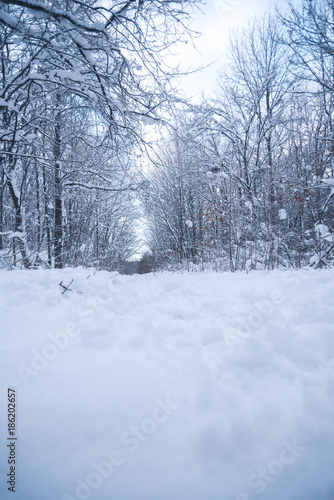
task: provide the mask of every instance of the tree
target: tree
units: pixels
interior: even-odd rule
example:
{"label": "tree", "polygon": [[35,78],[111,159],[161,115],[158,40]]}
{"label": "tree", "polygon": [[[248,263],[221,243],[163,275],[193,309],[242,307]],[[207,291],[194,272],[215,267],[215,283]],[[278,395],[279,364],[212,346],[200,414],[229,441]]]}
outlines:
{"label": "tree", "polygon": [[290,95],[293,81],[289,72],[288,60],[280,41],[281,29],[275,18],[268,15],[260,21],[255,22],[241,33],[234,33],[231,38],[230,68],[219,79],[220,90],[217,97],[211,105],[211,110],[220,151],[221,161],[220,169],[227,175],[225,193],[230,199],[226,201],[230,220],[231,244],[234,248],[234,259],[236,267],[247,265],[251,268],[256,266],[259,257],[265,267],[274,268],[279,258],[278,247],[279,205],[277,194],[277,184],[282,164],[282,156],[286,135]]}
{"label": "tree", "polygon": [[[334,38],[333,33],[334,11],[334,3],[330,0],[321,0],[317,2],[310,0],[303,0],[301,7],[296,9],[290,2],[290,13],[284,16],[280,14],[280,18],[285,28],[284,44],[292,53],[291,59],[293,71],[304,86],[302,90],[304,101],[307,105],[308,113],[308,121],[312,121],[312,126],[306,135],[304,130],[303,141],[308,151],[304,154],[308,171],[304,179],[308,178],[314,191],[310,197],[307,192],[303,199],[307,199],[310,223],[307,229],[308,235],[312,235],[314,255],[313,262],[318,259],[319,265],[323,264],[327,258],[333,257],[333,245],[319,245],[319,227],[331,227],[334,209],[332,203],[334,196],[330,185],[325,181],[333,179],[334,173],[333,155],[334,151],[334,125],[333,121],[334,101]],[[325,240],[330,241],[331,237],[326,235]]]}
{"label": "tree", "polygon": [[[1,144],[1,170],[4,180],[1,193],[6,189],[11,199],[15,215],[14,238],[18,243],[25,267],[31,264],[25,236],[24,206],[18,180],[23,181],[29,174],[33,164],[36,172],[47,164],[53,171],[53,238],[49,234],[55,266],[63,266],[63,183],[70,155],[69,137],[79,136],[83,145],[92,131],[87,128],[84,135],[75,127],[68,136],[69,124],[73,125],[75,116],[88,117],[91,129],[98,126],[100,143],[131,145],[132,152],[135,142],[141,141],[141,120],[158,120],[158,110],[171,98],[173,70],[169,70],[164,61],[173,43],[184,39],[187,34],[186,22],[190,15],[189,8],[198,2],[161,0],[124,0],[109,7],[96,0],[85,2],[74,0],[49,3],[26,0],[6,0],[1,3],[0,21],[1,27],[1,69],[0,110],[2,117],[0,134]],[[116,192],[107,176],[104,183],[90,184],[88,188]],[[95,183],[98,176],[99,166],[89,165]],[[36,140],[44,147],[36,150]],[[49,214],[45,213],[48,225],[50,223]],[[44,180],[50,182],[49,176],[43,176]],[[36,174],[36,183],[40,180]]]}
{"label": "tree", "polygon": [[158,256],[158,262],[163,265],[199,264],[217,269],[271,269],[282,266],[299,266],[310,263],[322,265],[334,249],[331,222],[334,214],[331,202],[334,197],[332,159],[332,95],[314,80],[311,92],[304,79],[306,70],[298,77],[291,47],[284,45],[285,29],[277,17],[265,16],[263,20],[253,23],[245,31],[232,35],[229,68],[220,75],[219,88],[215,98],[203,102],[182,114],[175,123],[175,132],[161,148],[160,155],[153,164],[145,200],[149,221],[151,247]]}

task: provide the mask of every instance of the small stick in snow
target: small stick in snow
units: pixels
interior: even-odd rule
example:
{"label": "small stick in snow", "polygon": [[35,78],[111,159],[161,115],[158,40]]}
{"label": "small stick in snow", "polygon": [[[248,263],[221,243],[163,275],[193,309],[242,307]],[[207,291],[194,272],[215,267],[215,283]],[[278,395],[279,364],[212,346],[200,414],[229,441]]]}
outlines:
{"label": "small stick in snow", "polygon": [[70,284],[66,286],[65,284],[64,286],[62,280],[59,285],[64,289],[62,293],[63,294],[67,291],[71,291],[73,290],[69,288],[71,284],[72,284],[74,280],[72,279],[70,283],[68,283]]}

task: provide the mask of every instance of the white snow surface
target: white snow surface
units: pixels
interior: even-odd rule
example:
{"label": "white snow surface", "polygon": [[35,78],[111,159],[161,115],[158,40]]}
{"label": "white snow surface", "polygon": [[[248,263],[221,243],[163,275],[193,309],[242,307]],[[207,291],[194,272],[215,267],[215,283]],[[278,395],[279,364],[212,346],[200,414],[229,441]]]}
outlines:
{"label": "white snow surface", "polygon": [[[61,270],[0,271],[1,346],[0,463],[0,498],[22,500],[84,499],[109,500],[288,500],[334,500],[334,307],[334,270],[313,270],[217,274],[158,274],[127,276],[78,268]],[[17,402],[17,482],[15,495],[8,491],[4,478],[8,472],[7,423],[7,387],[15,387]],[[70,285],[66,292],[59,284]]]}
{"label": "white snow surface", "polygon": [[315,230],[319,238],[323,239],[327,241],[332,242],[334,241],[334,235],[331,233],[330,232],[328,226],[327,226],[323,224],[317,224],[319,225],[315,226]]}
{"label": "white snow surface", "polygon": [[253,207],[253,206],[251,202],[250,201],[246,201],[245,203],[245,207],[248,208],[252,213]]}
{"label": "white snow surface", "polygon": [[287,216],[286,210],[284,209],[280,209],[279,212],[279,219],[281,220],[285,220]]}

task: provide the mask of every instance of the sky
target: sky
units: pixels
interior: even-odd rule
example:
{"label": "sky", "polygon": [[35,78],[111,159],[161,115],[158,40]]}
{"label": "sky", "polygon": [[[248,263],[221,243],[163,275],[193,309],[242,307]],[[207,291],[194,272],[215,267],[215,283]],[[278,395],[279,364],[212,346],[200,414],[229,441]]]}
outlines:
{"label": "sky", "polygon": [[198,95],[202,91],[209,92],[214,89],[218,71],[223,65],[228,52],[228,39],[229,31],[232,29],[246,27],[248,20],[252,19],[256,16],[261,17],[268,9],[275,13],[275,5],[282,11],[287,4],[285,0],[208,0],[202,7],[202,12],[197,12],[191,25],[193,29],[203,34],[195,40],[196,49],[191,42],[181,48],[180,59],[181,68],[189,68],[190,64],[193,69],[209,65],[211,66],[202,71],[182,78],[181,87],[183,92],[189,96],[193,96]]}

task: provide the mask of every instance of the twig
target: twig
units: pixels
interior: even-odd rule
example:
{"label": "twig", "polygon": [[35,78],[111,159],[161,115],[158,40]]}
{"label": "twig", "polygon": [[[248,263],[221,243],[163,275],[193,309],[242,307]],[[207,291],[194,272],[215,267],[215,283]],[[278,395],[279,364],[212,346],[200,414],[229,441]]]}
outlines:
{"label": "twig", "polygon": [[63,294],[67,291],[71,291],[73,290],[69,288],[71,284],[72,284],[74,280],[72,279],[70,283],[68,283],[70,284],[66,286],[65,284],[64,286],[62,280],[59,285],[64,289],[62,293]]}

